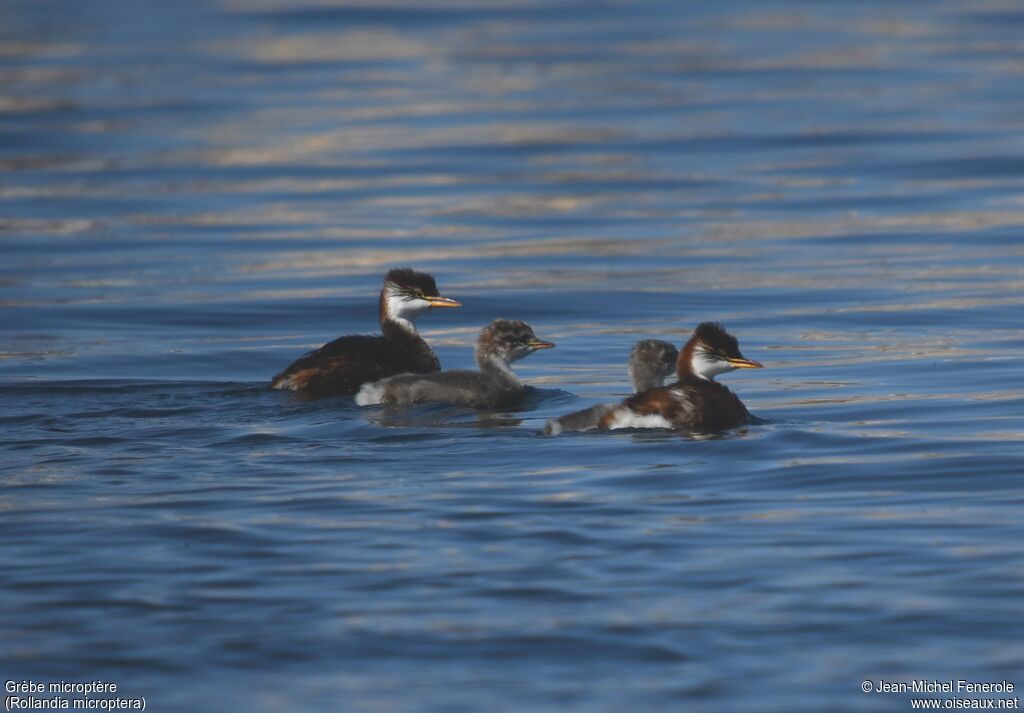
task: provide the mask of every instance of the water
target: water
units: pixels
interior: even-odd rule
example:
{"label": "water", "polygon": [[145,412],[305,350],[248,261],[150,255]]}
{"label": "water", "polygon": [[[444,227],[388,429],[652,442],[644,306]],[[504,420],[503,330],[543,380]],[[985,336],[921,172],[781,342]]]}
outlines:
{"label": "water", "polygon": [[[1024,94],[1020,93],[1024,14],[1014,2],[553,2],[369,4],[235,0],[205,2],[9,0],[0,10],[0,409],[1,667],[7,679],[112,681],[160,711],[345,711],[908,710],[908,695],[861,694],[862,679],[1023,680],[1021,673],[1022,540],[1024,201]],[[538,389],[523,412],[485,415],[440,408],[394,413],[338,399],[303,403],[266,388],[267,380],[300,353],[340,334],[373,330],[381,274],[404,264],[430,271],[466,307],[423,316],[419,324],[447,367],[468,367],[475,331],[496,316],[524,319],[559,346],[521,362],[520,374]],[[545,419],[625,394],[628,347],[639,338],[683,339],[702,319],[722,320],[766,369],[723,376],[764,423],[710,439],[655,433],[539,437]]]}

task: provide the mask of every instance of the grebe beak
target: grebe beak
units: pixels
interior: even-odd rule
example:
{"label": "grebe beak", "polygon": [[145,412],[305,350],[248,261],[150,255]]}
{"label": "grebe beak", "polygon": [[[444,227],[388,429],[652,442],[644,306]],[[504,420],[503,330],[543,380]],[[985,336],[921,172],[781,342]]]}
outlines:
{"label": "grebe beak", "polygon": [[440,296],[431,296],[424,298],[427,300],[431,307],[461,307],[462,303],[454,299]]}
{"label": "grebe beak", "polygon": [[763,364],[753,360],[748,359],[741,357],[736,358],[729,358],[728,361],[730,365],[738,369],[751,368],[763,368]]}
{"label": "grebe beak", "polygon": [[534,338],[527,342],[527,346],[534,350],[547,349],[555,347],[555,343]]}

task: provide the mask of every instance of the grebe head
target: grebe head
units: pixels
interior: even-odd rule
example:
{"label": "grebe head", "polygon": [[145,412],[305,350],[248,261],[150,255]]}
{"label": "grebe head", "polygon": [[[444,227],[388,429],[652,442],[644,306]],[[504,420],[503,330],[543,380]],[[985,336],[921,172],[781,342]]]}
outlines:
{"label": "grebe head", "polygon": [[525,357],[537,350],[552,348],[555,344],[536,337],[531,327],[524,322],[516,320],[497,319],[482,330],[477,340],[476,359],[481,368],[488,364],[506,365]]}
{"label": "grebe head", "polygon": [[719,374],[742,368],[763,368],[761,363],[742,357],[736,338],[729,334],[721,324],[706,322],[699,325],[679,356],[678,372],[681,379],[687,373],[709,381]]}
{"label": "grebe head", "polygon": [[389,320],[411,329],[413,320],[421,313],[435,307],[460,307],[461,303],[453,299],[441,296],[434,280],[429,274],[415,271],[409,268],[397,268],[389,271],[384,278],[384,284],[381,294],[381,321]]}
{"label": "grebe head", "polygon": [[664,380],[675,372],[677,367],[678,351],[675,346],[668,342],[660,340],[649,339],[636,342],[631,351],[629,361],[629,374],[635,393],[662,386]]}

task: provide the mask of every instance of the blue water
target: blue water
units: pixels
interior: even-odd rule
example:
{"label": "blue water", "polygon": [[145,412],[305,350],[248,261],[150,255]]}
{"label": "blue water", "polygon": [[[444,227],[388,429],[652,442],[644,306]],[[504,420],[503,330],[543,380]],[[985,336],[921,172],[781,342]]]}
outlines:
{"label": "blue water", "polygon": [[[158,711],[342,711],[909,710],[908,695],[861,694],[862,679],[1010,680],[1023,687],[1024,506],[1024,290],[1024,14],[1015,2],[636,2],[362,3],[267,0],[8,0],[0,12],[0,668],[6,680],[109,680]],[[300,402],[266,388],[269,378],[302,352],[342,334],[374,330],[381,275],[396,264],[427,270],[466,307],[425,315],[418,324],[448,368],[468,368],[476,331],[496,316],[523,319],[559,346],[522,361],[518,371],[536,390],[520,413],[358,408],[347,398]],[[656,432],[538,436],[547,418],[625,395],[627,351],[641,337],[681,341],[703,319],[722,320],[764,369],[721,377],[763,422],[709,439]]]}

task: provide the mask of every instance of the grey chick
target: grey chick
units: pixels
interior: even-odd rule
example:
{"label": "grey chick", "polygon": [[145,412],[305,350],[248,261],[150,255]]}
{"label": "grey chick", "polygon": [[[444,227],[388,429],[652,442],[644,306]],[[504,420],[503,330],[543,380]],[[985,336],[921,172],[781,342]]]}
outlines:
{"label": "grey chick", "polygon": [[358,405],[385,404],[402,405],[436,403],[490,410],[510,408],[521,402],[525,388],[511,368],[512,363],[527,356],[537,350],[555,347],[554,343],[538,339],[529,325],[522,321],[497,319],[480,332],[475,349],[475,356],[479,371],[455,370],[429,374],[404,374],[363,385],[355,398]]}

